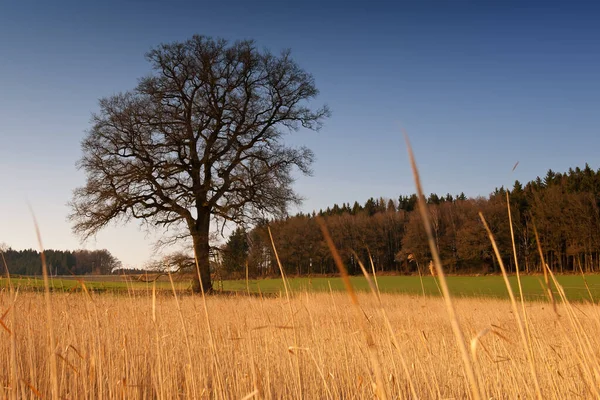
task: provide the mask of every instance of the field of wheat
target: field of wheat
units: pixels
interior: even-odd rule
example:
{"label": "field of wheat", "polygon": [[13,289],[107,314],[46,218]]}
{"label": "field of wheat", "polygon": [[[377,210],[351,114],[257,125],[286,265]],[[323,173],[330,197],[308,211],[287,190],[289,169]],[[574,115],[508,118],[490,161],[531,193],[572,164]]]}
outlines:
{"label": "field of wheat", "polygon": [[[123,295],[51,294],[50,299],[52,320],[49,325],[44,295],[32,293],[13,293],[5,290],[0,293],[0,398],[63,398],[72,399],[123,398],[143,399],[148,398],[268,398],[431,398],[458,399],[474,397],[442,298],[390,295],[359,295],[359,312],[344,293],[294,293],[290,297],[208,296]],[[457,315],[468,346],[477,381],[476,385],[482,398],[536,398],[536,379],[543,398],[590,398],[598,395],[600,378],[598,366],[600,343],[600,320],[597,306],[585,304],[554,306],[541,302],[525,303],[524,311],[527,345],[521,339],[511,303],[503,300],[481,299],[455,299]]]}

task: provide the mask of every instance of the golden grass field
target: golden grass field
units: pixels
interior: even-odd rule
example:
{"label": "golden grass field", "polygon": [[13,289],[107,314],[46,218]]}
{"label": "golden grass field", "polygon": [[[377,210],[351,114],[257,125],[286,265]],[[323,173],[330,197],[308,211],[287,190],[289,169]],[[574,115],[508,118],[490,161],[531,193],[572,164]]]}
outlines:
{"label": "golden grass field", "polygon": [[[50,296],[55,347],[51,349],[44,295],[33,293],[11,294],[5,290],[0,293],[0,398],[52,398],[52,356],[56,361],[56,383],[59,397],[70,399],[129,398],[135,399],[248,398],[346,399],[382,397],[463,399],[471,397],[471,391],[443,301],[439,298],[381,295],[381,301],[395,338],[391,334],[376,295],[363,294],[358,297],[363,313],[356,313],[346,293],[294,293],[288,301],[285,297],[213,296],[175,296],[56,294]],[[470,350],[482,398],[536,398],[531,365],[536,372],[543,398],[590,398],[598,396],[600,319],[597,306],[587,304],[559,305],[556,313],[550,303],[524,303],[534,363],[529,363],[509,301],[488,299],[454,299],[455,308]],[[385,391],[376,385],[371,350],[381,371]],[[370,348],[365,337],[370,335],[374,339]]]}
{"label": "golden grass field", "polygon": [[[380,293],[376,282],[358,261],[373,293],[356,295],[341,258],[323,221],[317,220],[348,292],[291,292],[273,241],[273,247],[285,289],[285,296],[179,295],[171,279],[172,294],[143,291],[128,291],[128,295],[89,292],[82,280],[80,293],[52,293],[43,259],[45,293],[21,292],[10,283],[0,291],[0,397],[10,399],[44,398],[87,399],[388,399],[553,399],[600,398],[600,310],[596,303],[570,303],[563,288],[547,266],[543,274],[550,301],[525,301],[518,272],[519,297],[514,294],[492,234],[483,215],[479,213],[502,271],[510,301],[479,298],[452,298],[434,240],[415,161],[409,144],[408,149],[418,195],[419,207],[433,259],[430,266],[442,298]],[[534,227],[541,261],[543,253]]]}

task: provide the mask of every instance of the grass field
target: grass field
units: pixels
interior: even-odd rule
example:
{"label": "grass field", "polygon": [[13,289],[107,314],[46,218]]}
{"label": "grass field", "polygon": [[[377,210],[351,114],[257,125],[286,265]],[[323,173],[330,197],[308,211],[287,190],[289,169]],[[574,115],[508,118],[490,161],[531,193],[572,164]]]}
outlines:
{"label": "grass field", "polygon": [[[29,292],[12,296],[5,289],[0,294],[0,384],[0,398],[52,398],[53,374],[60,397],[76,399],[116,398],[124,399],[173,398],[240,399],[369,398],[386,393],[389,398],[467,398],[471,396],[443,302],[441,298],[382,294],[382,305],[389,317],[390,331],[375,296],[365,294],[358,295],[363,315],[356,315],[346,293],[296,293],[288,302],[285,297],[211,296],[204,303],[201,296],[149,296],[140,291],[128,296],[54,293],[50,296],[52,327],[48,323],[43,294]],[[575,323],[571,323],[569,307],[558,306],[558,316],[545,302],[526,303],[527,324],[534,356],[534,367],[543,398],[590,398],[597,395],[600,328],[597,307],[589,305],[578,305]],[[533,378],[510,305],[507,301],[494,299],[455,299],[457,312],[471,350],[483,398],[535,398]],[[382,386],[377,388],[373,360],[368,354],[373,354],[383,377]],[[55,346],[49,347],[51,330]],[[51,364],[52,358],[57,363],[54,373]],[[371,342],[365,339],[364,332],[369,332]]]}
{"label": "grass field", "polygon": [[[507,290],[502,277],[497,275],[490,275],[486,276],[447,276],[448,285],[452,294],[458,297],[479,297],[508,298]],[[386,293],[400,293],[414,295],[419,295],[423,294],[436,296],[440,295],[436,279],[430,276],[423,277],[421,286],[421,279],[417,276],[384,276],[377,279],[380,291]],[[586,282],[594,299],[600,299],[600,275],[590,275],[585,277],[574,275],[563,275],[556,278],[564,288],[568,298],[575,301],[590,300]],[[333,291],[344,291],[344,285],[340,278],[294,278],[288,280],[292,290],[307,291],[329,291],[330,286]],[[524,298],[531,300],[542,300],[548,297],[543,286],[543,276],[521,276]],[[284,291],[282,279],[266,279],[264,280],[249,280],[248,285],[251,292],[273,293]],[[246,281],[224,281],[222,287],[226,290],[247,291]],[[352,284],[358,291],[369,291],[368,282],[362,277],[350,277]],[[511,277],[510,281],[514,291],[518,294],[518,286],[516,277]]]}
{"label": "grass field", "polygon": [[[151,291],[153,283],[121,276],[75,276],[70,277],[49,278],[49,285],[51,290],[57,292],[70,292],[83,290],[83,285],[88,290],[97,292],[124,293],[131,291]],[[42,278],[36,277],[12,277],[11,281],[15,288],[23,290],[44,290],[44,282]],[[175,276],[173,283],[177,291],[183,291],[188,290],[191,286],[189,279],[182,280]],[[170,281],[162,279],[156,282],[157,289],[163,291],[165,290],[172,291],[172,287]],[[0,278],[0,287],[8,288],[8,279],[4,278]]]}
{"label": "grass field", "polygon": [[[508,298],[506,287],[501,276],[490,275],[486,276],[453,276],[447,277],[449,288],[455,297],[479,297]],[[431,295],[436,296],[440,294],[436,280],[430,276],[423,277],[422,282],[418,276],[383,276],[378,278],[379,290],[384,293],[400,293],[414,295]],[[573,301],[589,300],[588,287],[594,299],[600,299],[600,275],[587,275],[584,280],[581,275],[564,275],[556,277],[565,290],[568,298]],[[97,292],[151,291],[152,284],[134,279],[126,279],[122,276],[88,277],[83,276],[86,287]],[[260,280],[249,280],[247,287],[246,280],[215,282],[215,288],[230,291],[250,292],[270,294],[283,292],[284,288],[282,279],[264,279]],[[336,291],[344,290],[343,282],[337,277],[317,277],[313,278],[293,278],[288,280],[292,291],[322,292],[331,290]],[[542,300],[548,297],[543,287],[543,276],[522,276],[524,297],[529,300]],[[51,287],[56,291],[72,291],[81,289],[81,283],[73,278],[51,279]],[[23,289],[34,288],[43,289],[43,280],[32,278],[18,278],[13,280],[14,285]],[[178,291],[188,291],[192,285],[189,281],[174,275],[174,285]],[[352,284],[358,291],[368,291],[367,281],[362,277],[351,277]],[[166,276],[156,282],[158,290],[171,290],[171,285]],[[516,278],[511,276],[511,283],[515,293],[519,293]],[[6,279],[0,279],[0,286],[6,286]]]}
{"label": "grass field", "polygon": [[[43,294],[43,280],[24,277],[13,278],[11,290],[6,279],[0,280],[0,393],[0,398],[155,399],[272,399],[337,398],[368,399],[490,399],[511,398],[530,399],[600,398],[600,308],[584,299],[600,298],[600,275],[580,276],[567,275],[556,277],[567,295],[554,306],[546,300],[541,276],[522,276],[524,302],[511,305],[501,276],[447,276],[456,314],[454,318],[441,298],[436,277],[382,276],[377,281],[381,296],[367,292],[368,286],[364,277],[349,278],[359,293],[355,302],[346,294],[340,277],[289,278],[290,293],[286,293],[281,279],[214,282],[229,295],[191,296],[189,277],[175,276],[176,297],[167,277],[150,283],[123,276],[108,277],[56,278],[50,280],[50,292]],[[247,296],[245,292],[275,294],[267,296]],[[510,280],[517,294],[516,278]]]}

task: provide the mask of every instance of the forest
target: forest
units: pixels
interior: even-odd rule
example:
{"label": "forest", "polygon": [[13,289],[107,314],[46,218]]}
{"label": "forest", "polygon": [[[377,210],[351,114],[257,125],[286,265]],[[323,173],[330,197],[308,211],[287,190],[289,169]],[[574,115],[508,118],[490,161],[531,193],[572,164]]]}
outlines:
{"label": "forest", "polygon": [[[547,172],[544,178],[539,177],[525,184],[515,181],[512,188],[497,187],[488,197],[468,198],[463,194],[429,195],[427,201],[437,247],[446,271],[451,274],[482,274],[499,272],[499,267],[479,216],[480,211],[492,229],[505,264],[511,273],[515,271],[515,264],[507,204],[509,197],[517,260],[521,271],[533,273],[542,272],[535,234],[537,229],[546,262],[552,270],[559,273],[600,272],[600,170],[594,171],[587,163],[584,168],[569,169],[566,173]],[[271,228],[275,244],[285,272],[292,275],[335,274],[337,270],[316,221],[317,216],[324,219],[350,273],[360,274],[357,257],[368,266],[371,258],[377,273],[413,274],[427,273],[431,255],[417,207],[417,195],[400,195],[397,199],[370,198],[362,204],[358,202],[337,204],[317,212],[262,222],[248,230],[238,227],[219,250],[221,263],[213,263],[213,270],[225,278],[243,278],[247,271],[249,277],[266,277],[279,275],[267,226]],[[122,264],[107,250],[78,250],[72,251],[46,250],[45,255],[49,271],[54,275],[109,274]],[[17,275],[42,275],[40,252],[31,249],[15,250],[5,246],[3,254],[10,273]]]}
{"label": "forest", "polygon": [[[600,272],[600,169],[596,172],[586,164],[584,168],[569,169],[565,174],[549,170],[544,178],[539,177],[524,185],[516,180],[512,188],[498,188],[486,198],[467,198],[464,194],[440,196],[432,193],[427,199],[437,248],[440,253],[446,271],[452,274],[482,274],[499,272],[498,264],[478,213],[482,212],[494,234],[505,264],[514,273],[515,267],[507,203],[509,197],[516,254],[520,271],[534,273],[542,271],[535,233],[537,229],[546,262],[552,270],[561,273]],[[360,274],[357,256],[368,266],[370,256],[377,272],[409,274],[427,273],[431,255],[420,217],[416,211],[417,199],[415,194],[396,199],[370,198],[364,204],[352,203],[337,204],[309,215],[301,214],[273,221],[266,221],[248,231],[240,227],[231,236],[222,250],[222,268],[224,276],[241,277],[246,273],[246,259],[249,277],[272,276],[279,274],[267,227],[271,228],[278,254],[287,273],[294,275],[332,274],[337,271],[316,221],[316,217],[323,217],[350,273]]]}
{"label": "forest", "polygon": [[[107,250],[77,250],[73,251],[53,250],[45,250],[44,253],[49,274],[54,275],[73,275],[96,274],[109,274],[115,269],[121,267],[121,262],[117,259]],[[42,275],[42,267],[41,256],[39,252],[33,249],[17,250],[8,247],[1,251],[4,259],[2,269],[4,270],[6,265],[11,275],[20,275],[37,276]]]}

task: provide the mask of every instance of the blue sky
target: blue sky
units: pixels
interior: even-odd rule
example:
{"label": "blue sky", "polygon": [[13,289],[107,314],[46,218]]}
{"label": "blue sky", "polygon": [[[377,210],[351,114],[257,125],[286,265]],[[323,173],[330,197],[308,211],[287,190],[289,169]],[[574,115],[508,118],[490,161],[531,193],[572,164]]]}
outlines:
{"label": "blue sky", "polygon": [[272,51],[290,47],[297,62],[314,75],[321,94],[314,105],[327,103],[334,113],[320,132],[299,132],[287,138],[289,144],[310,146],[316,154],[313,177],[299,177],[295,187],[306,199],[302,212],[379,196],[395,198],[414,191],[401,129],[405,129],[412,141],[426,192],[453,193],[465,192],[469,196],[488,195],[496,186],[509,185],[516,179],[526,182],[551,169],[561,172],[588,162],[593,169],[599,169],[600,129],[600,7],[593,2],[531,2],[491,1],[297,2],[109,1],[97,2],[65,1],[0,1],[0,169],[1,173],[0,242],[18,248],[38,247],[28,204],[32,206],[40,225],[46,249],[107,248],[127,265],[141,266],[152,254],[153,235],[148,235],[135,224],[110,227],[83,245],[71,232],[66,218],[72,190],[84,182],[84,174],[74,166],[81,154],[79,146],[100,98],[133,88],[139,79],[150,71],[143,54],[158,43],[183,40],[196,33],[234,40],[251,38]]}

